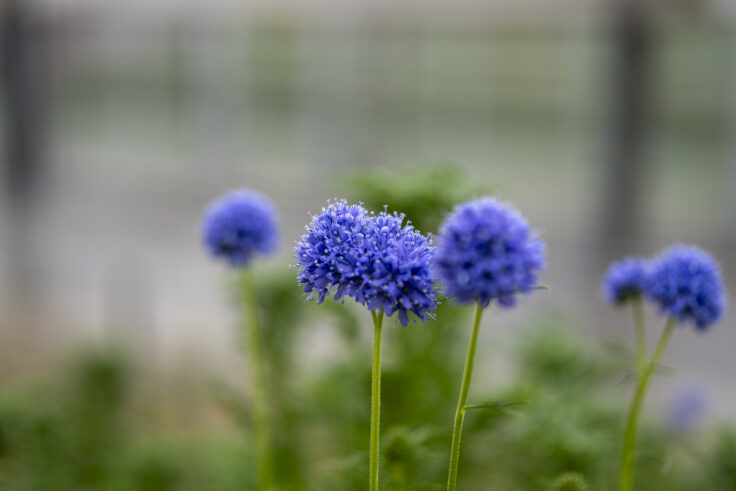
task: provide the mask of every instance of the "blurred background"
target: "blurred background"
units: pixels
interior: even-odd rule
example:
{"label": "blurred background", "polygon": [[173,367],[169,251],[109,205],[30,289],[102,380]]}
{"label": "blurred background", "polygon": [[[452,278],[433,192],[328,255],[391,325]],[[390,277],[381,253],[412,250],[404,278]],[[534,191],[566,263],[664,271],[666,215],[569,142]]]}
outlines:
{"label": "blurred background", "polygon": [[[235,329],[237,314],[228,295],[227,272],[202,252],[198,227],[204,205],[219,194],[234,187],[256,188],[272,197],[279,207],[283,226],[281,254],[259,265],[262,277],[289,278],[270,290],[300,301],[290,251],[310,216],[334,196],[361,199],[378,209],[382,203],[406,212],[424,231],[431,232],[454,202],[487,191],[514,202],[544,235],[549,247],[549,269],[541,279],[552,288],[535,294],[514,312],[488,315],[482,341],[487,351],[478,385],[492,390],[518,371],[507,354],[534,325],[563,324],[571,335],[593,345],[631,341],[630,313],[615,310],[600,300],[599,281],[608,262],[626,254],[650,255],[675,242],[699,243],[720,259],[727,286],[736,279],[736,5],[728,0],[584,1],[580,0],[400,1],[248,0],[175,1],[5,0],[0,6],[0,110],[0,376],[10,385],[33,374],[53,372],[82,346],[116,345],[136,360],[158,400],[159,422],[180,418],[184,427],[227,428],[227,419],[207,401],[181,408],[180,400],[207,400],[181,380],[210,378],[240,386],[243,368]],[[736,413],[734,321],[728,318],[703,336],[688,329],[679,330],[664,361],[678,373],[654,384],[652,406],[665,408],[685,385],[707,400],[707,421],[731,420]],[[342,348],[338,337],[313,315],[294,314],[310,327],[297,333],[298,365],[308,369]],[[421,218],[397,206],[403,195],[418,209],[435,213]],[[659,320],[651,312],[650,339],[659,334]],[[368,328],[358,330],[367,353]],[[463,346],[466,326],[461,323],[456,334]],[[421,198],[443,197],[425,208]]]}

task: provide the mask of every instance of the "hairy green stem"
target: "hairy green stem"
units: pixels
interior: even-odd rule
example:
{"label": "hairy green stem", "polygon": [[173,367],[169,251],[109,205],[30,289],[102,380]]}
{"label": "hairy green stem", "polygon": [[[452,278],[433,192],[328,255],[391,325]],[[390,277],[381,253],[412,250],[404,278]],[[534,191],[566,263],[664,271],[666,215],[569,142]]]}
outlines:
{"label": "hairy green stem", "polygon": [[377,491],[379,488],[379,459],[380,411],[381,373],[381,358],[382,326],[384,314],[382,309],[378,313],[370,312],[373,318],[374,324],[373,357],[372,368],[372,387],[371,410],[370,451],[370,458],[369,465],[370,469],[369,486],[369,491]]}
{"label": "hairy green stem", "polygon": [[243,269],[239,274],[239,282],[241,295],[243,339],[251,379],[252,399],[252,419],[257,462],[258,480],[257,491],[269,491],[273,489],[273,474],[270,407],[265,370],[264,354],[253,279],[249,270]]}
{"label": "hairy green stem", "polygon": [[630,409],[625,433],[621,472],[620,477],[620,491],[631,491],[633,487],[633,482],[636,451],[636,439],[638,422],[642,407],[646,391],[653,373],[659,365],[675,326],[675,319],[669,318],[650,361],[645,367],[639,378],[637,388]]}
{"label": "hairy green stem", "polygon": [[483,311],[483,308],[479,302],[476,307],[476,313],[466,359],[458,404],[455,415],[450,456],[447,491],[456,491],[461,441],[461,437],[467,399],[471,382],[475,356],[477,345],[477,339]]}
{"label": "hairy green stem", "polygon": [[646,335],[644,315],[643,302],[641,295],[637,295],[632,301],[632,306],[636,338],[636,349],[637,371],[638,376],[641,376],[645,367],[647,355],[646,344]]}

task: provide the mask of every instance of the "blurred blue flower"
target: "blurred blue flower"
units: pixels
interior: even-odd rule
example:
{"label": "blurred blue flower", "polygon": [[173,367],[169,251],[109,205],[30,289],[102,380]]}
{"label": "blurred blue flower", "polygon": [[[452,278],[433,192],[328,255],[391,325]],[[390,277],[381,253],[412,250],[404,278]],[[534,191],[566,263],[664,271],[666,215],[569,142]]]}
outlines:
{"label": "blurred blue flower", "polygon": [[432,249],[427,239],[408,224],[404,225],[404,215],[383,213],[376,215],[368,214],[361,205],[348,205],[343,199],[330,203],[319,215],[315,216],[294,250],[299,270],[298,279],[311,299],[316,292],[319,304],[333,292],[335,301],[347,295],[371,310],[382,310],[389,316],[398,311],[399,320],[403,326],[409,322],[409,312],[413,313],[424,323],[436,306],[436,293],[433,289],[429,271]]}
{"label": "blurred blue flower", "polygon": [[647,281],[649,264],[646,260],[639,258],[626,258],[615,262],[610,265],[604,276],[603,283],[603,294],[605,299],[610,302],[616,304],[621,304],[643,293]]}
{"label": "blurred blue flower", "polygon": [[680,431],[689,429],[695,426],[703,419],[707,412],[708,408],[708,401],[707,396],[702,389],[695,387],[684,387],[677,391],[671,400],[669,406],[668,422],[670,427]]}
{"label": "blurred blue flower", "polygon": [[518,211],[509,204],[487,197],[461,204],[456,207],[441,228],[434,258],[434,271],[438,280],[443,281],[445,294],[456,298],[459,303],[478,301],[485,307],[494,298],[502,308],[515,306],[517,293],[529,293],[537,284],[537,273],[545,268],[545,244]]}
{"label": "blurred blue flower", "polygon": [[677,245],[669,248],[654,260],[645,291],[647,297],[654,301],[660,308],[661,312],[682,322],[693,322],[698,330],[704,330],[721,318],[726,308],[726,299],[718,264],[708,253],[695,246]]}
{"label": "blurred blue flower", "polygon": [[214,200],[207,208],[202,223],[202,235],[204,244],[211,255],[215,258],[222,259],[234,267],[246,267],[254,255],[275,253],[278,245],[278,216],[275,206],[267,197],[257,192],[245,190],[236,190],[228,193]]}

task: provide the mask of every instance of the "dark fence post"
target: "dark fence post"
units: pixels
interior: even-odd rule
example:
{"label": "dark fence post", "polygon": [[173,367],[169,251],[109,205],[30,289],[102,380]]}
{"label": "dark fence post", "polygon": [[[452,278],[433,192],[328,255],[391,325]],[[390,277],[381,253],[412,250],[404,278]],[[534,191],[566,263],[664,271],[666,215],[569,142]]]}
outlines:
{"label": "dark fence post", "polygon": [[647,183],[645,148],[650,99],[650,70],[653,60],[653,37],[651,19],[643,2],[622,0],[615,3],[611,35],[612,65],[610,75],[607,148],[605,158],[604,206],[602,220],[602,242],[609,253],[618,254],[630,250],[630,242],[640,238],[646,206],[643,193]]}
{"label": "dark fence post", "polygon": [[45,75],[42,68],[46,60],[38,30],[40,26],[33,23],[31,8],[25,0],[5,0],[0,8],[0,38],[2,70],[2,88],[5,105],[5,181],[8,215],[8,250],[10,265],[11,306],[12,314],[19,316],[22,323],[33,323],[31,315],[36,308],[37,291],[35,279],[36,264],[33,252],[32,215],[36,188],[42,162],[44,125],[42,108],[46,94],[41,89]]}

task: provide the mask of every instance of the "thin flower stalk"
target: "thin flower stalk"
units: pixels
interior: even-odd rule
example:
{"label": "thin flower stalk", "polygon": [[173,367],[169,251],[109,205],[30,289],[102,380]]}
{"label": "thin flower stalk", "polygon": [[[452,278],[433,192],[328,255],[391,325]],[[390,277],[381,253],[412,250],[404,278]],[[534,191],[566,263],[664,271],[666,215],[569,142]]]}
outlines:
{"label": "thin flower stalk", "polygon": [[641,295],[637,295],[632,301],[633,322],[635,327],[636,349],[637,374],[641,376],[645,368],[647,360],[646,331],[644,313],[644,303]]}
{"label": "thin flower stalk", "polygon": [[638,423],[647,389],[653,373],[659,365],[673,332],[675,325],[675,319],[669,318],[650,361],[646,365],[639,379],[634,397],[630,408],[625,432],[620,483],[620,491],[631,491],[633,487],[633,481],[636,452],[636,443]]}
{"label": "thin flower stalk", "polygon": [[369,491],[377,491],[379,487],[380,431],[381,375],[382,328],[384,315],[382,310],[378,312],[371,312],[374,324],[373,352],[372,367],[371,402],[370,456],[369,463]]}
{"label": "thin flower stalk", "polygon": [[252,395],[252,422],[254,439],[256,451],[256,465],[258,478],[257,491],[270,491],[274,487],[272,438],[271,434],[272,428],[270,413],[270,400],[266,372],[265,358],[252,274],[246,270],[241,270],[238,275],[241,296],[242,314],[242,332],[250,377],[250,383]]}
{"label": "thin flower stalk", "polygon": [[464,418],[467,408],[467,400],[471,382],[475,358],[479,328],[481,322],[483,310],[481,305],[477,303],[475,317],[464,368],[460,394],[454,420],[447,488],[450,491],[455,491],[457,487],[457,480],[461,441]]}

